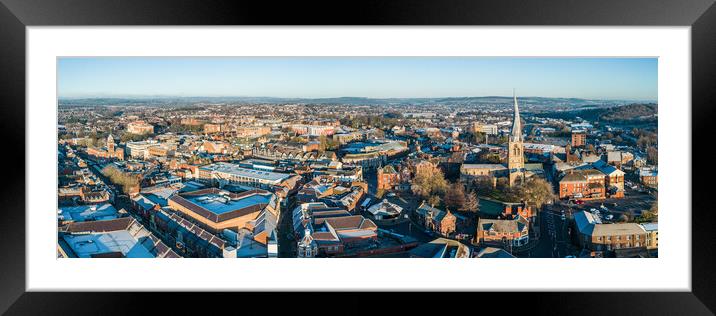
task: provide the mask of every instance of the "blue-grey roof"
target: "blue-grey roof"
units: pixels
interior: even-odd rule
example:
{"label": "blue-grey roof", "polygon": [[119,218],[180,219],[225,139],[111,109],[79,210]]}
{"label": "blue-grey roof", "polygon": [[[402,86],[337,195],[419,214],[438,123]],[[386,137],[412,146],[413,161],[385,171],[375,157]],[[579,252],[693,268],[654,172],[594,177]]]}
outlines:
{"label": "blue-grey roof", "polygon": [[216,163],[201,167],[201,169],[230,174],[233,175],[259,179],[274,182],[284,180],[290,177],[290,175],[286,174],[266,171],[243,168],[236,164],[227,163],[223,162]]}
{"label": "blue-grey roof", "polygon": [[658,231],[658,223],[656,222],[652,223],[642,223],[641,226],[648,232],[654,231]]}
{"label": "blue-grey roof", "polygon": [[119,216],[118,212],[114,206],[108,203],[97,205],[88,205],[64,207],[58,208],[58,219],[62,221],[72,221],[76,222],[100,220],[113,219],[118,218]]}
{"label": "blue-grey roof", "polygon": [[270,201],[272,196],[269,194],[261,195],[263,194],[255,194],[237,199],[233,199],[223,194],[204,194],[206,195],[194,196],[185,196],[185,198],[193,203],[202,207],[215,214],[221,214],[244,208],[261,204],[268,204]]}

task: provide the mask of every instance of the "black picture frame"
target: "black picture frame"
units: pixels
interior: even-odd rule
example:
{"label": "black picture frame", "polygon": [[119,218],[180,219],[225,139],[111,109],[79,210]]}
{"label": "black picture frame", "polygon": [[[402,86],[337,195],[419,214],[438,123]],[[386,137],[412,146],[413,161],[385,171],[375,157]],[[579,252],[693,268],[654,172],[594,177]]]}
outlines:
{"label": "black picture frame", "polygon": [[[10,314],[116,314],[155,310],[166,314],[174,310],[185,310],[187,301],[208,302],[186,294],[175,293],[172,299],[147,309],[128,303],[144,301],[154,303],[143,294],[121,293],[42,293],[25,291],[25,199],[36,198],[25,182],[25,157],[25,64],[26,49],[26,26],[115,25],[488,25],[602,25],[691,26],[692,79],[692,142],[691,165],[710,173],[708,141],[715,134],[709,129],[716,102],[716,7],[713,0],[685,0],[517,1],[513,0],[482,2],[466,0],[446,1],[409,0],[405,1],[295,1],[279,5],[268,1],[191,1],[33,0],[0,0],[0,114],[6,158],[12,158],[5,163],[0,222],[0,310]],[[644,314],[711,315],[716,308],[716,276],[712,264],[716,259],[716,240],[711,233],[716,218],[706,191],[710,187],[705,176],[693,177],[693,167],[682,171],[691,174],[691,196],[684,196],[684,209],[671,211],[684,212],[691,205],[692,236],[692,292],[668,293],[660,292],[624,293],[567,293],[479,294],[479,301],[468,300],[470,309],[481,302],[510,307],[512,300],[518,300],[524,313],[551,314]],[[339,300],[348,307],[364,303],[363,294],[355,294]],[[446,312],[442,304],[419,304],[422,311]],[[213,294],[211,301],[231,300],[227,294]],[[409,301],[431,300],[427,295],[415,294]],[[297,308],[297,303],[290,303],[282,308]],[[635,277],[649,277],[639,274],[635,266]],[[266,306],[254,306],[262,311]],[[243,295],[242,300],[254,299]],[[306,296],[290,295],[299,299]]]}

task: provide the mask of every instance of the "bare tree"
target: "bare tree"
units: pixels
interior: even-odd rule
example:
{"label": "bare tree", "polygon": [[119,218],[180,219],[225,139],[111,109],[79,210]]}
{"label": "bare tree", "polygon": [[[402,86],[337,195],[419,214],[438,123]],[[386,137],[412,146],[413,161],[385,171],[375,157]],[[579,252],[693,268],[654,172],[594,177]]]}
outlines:
{"label": "bare tree", "polygon": [[479,206],[479,200],[477,196],[476,192],[472,191],[466,195],[466,199],[462,210],[471,212],[475,212],[478,210]]}
{"label": "bare tree", "polygon": [[444,201],[446,206],[454,210],[463,209],[465,205],[466,199],[464,187],[460,182],[455,182],[450,185],[448,190],[445,192]]}

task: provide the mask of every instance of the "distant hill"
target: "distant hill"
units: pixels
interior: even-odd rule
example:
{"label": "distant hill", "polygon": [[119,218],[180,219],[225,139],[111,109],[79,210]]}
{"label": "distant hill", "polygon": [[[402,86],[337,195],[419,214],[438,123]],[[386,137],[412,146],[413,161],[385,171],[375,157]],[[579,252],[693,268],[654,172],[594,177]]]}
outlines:
{"label": "distant hill", "polygon": [[643,120],[655,119],[658,112],[658,108],[657,104],[628,104],[630,105],[621,106],[607,109],[605,112],[600,115],[600,120],[607,121],[620,121]]}
{"label": "distant hill", "polygon": [[536,114],[536,116],[543,117],[547,117],[571,120],[577,117],[590,121],[599,121],[607,123],[645,123],[656,122],[658,119],[658,105],[653,103],[633,103],[625,105],[605,108],[583,109],[555,112],[549,112]]}

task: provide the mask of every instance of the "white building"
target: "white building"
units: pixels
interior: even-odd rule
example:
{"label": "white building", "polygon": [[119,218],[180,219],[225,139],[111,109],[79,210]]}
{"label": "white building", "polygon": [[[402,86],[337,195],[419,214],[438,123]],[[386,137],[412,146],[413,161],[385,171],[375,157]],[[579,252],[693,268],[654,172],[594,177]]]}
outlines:
{"label": "white building", "polygon": [[206,182],[215,182],[221,185],[231,184],[234,185],[244,185],[252,187],[268,188],[272,186],[279,185],[285,180],[289,178],[290,174],[279,173],[261,170],[243,168],[236,164],[221,162],[199,167],[199,180]]}
{"label": "white building", "polygon": [[129,142],[126,145],[126,147],[129,152],[130,157],[142,159],[146,159],[150,157],[149,150],[151,148],[159,145],[157,141],[147,140],[149,141]]}

